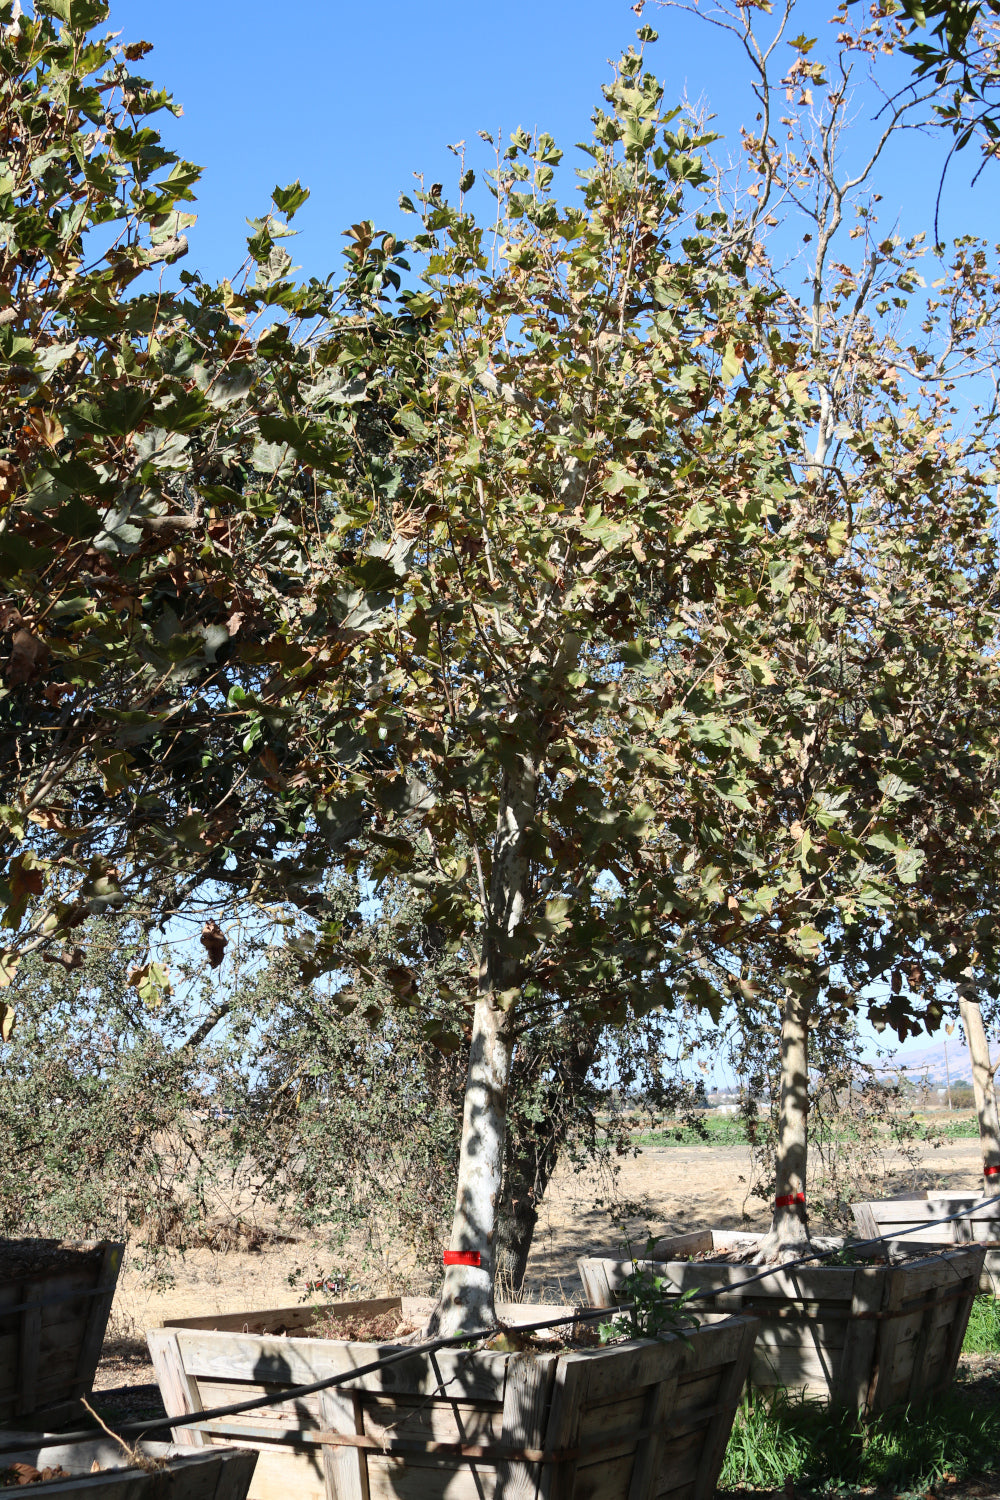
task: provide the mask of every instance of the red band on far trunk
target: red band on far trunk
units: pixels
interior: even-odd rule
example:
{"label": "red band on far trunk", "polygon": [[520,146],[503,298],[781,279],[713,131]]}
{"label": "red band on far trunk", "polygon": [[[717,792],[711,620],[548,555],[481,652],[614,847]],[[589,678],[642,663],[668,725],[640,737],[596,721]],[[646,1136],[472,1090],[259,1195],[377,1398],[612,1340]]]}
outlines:
{"label": "red band on far trunk", "polygon": [[984,1176],[989,1177],[1000,1176],[1000,1165],[988,1165],[983,1168]]}
{"label": "red band on far trunk", "polygon": [[800,1193],[780,1195],[775,1198],[775,1207],[781,1208],[791,1206],[800,1203],[804,1205],[806,1200],[804,1193]]}
{"label": "red band on far trunk", "polygon": [[481,1266],[481,1253],[473,1251],[458,1251],[446,1250],[443,1255],[443,1265],[462,1265],[476,1267]]}

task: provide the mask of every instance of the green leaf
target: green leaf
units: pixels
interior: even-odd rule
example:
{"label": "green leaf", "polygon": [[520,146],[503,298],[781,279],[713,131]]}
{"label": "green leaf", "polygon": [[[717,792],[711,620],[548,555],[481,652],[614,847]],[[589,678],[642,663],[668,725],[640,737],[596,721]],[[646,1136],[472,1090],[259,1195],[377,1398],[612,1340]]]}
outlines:
{"label": "green leaf", "polygon": [[156,961],[147,961],[144,965],[133,967],[129,972],[127,981],[130,987],[137,991],[144,1004],[150,1009],[156,1009],[172,994],[172,985],[170,981],[168,968],[163,964]]}
{"label": "green leaf", "polygon": [[294,183],[284,188],[275,187],[272,194],[272,199],[277,209],[290,220],[310,195],[309,190],[302,187],[297,179]]}

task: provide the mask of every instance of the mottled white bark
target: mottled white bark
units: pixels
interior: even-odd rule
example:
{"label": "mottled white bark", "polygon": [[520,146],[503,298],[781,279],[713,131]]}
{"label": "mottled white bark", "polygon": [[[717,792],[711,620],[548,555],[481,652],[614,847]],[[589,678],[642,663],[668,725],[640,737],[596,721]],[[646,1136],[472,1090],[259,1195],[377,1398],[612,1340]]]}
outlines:
{"label": "mottled white bark", "polygon": [[456,1201],[449,1250],[478,1257],[478,1264],[446,1265],[442,1289],[427,1331],[440,1336],[484,1330],[496,1325],[494,1298],[497,1215],[500,1197],[509,1082],[513,1047],[513,1016],[520,977],[520,959],[511,940],[525,917],[531,870],[525,841],[534,813],[540,767],[527,750],[519,758],[518,768],[504,777],[493,856],[479,982],[465,1098]]}
{"label": "mottled white bark", "polygon": [[776,1160],[776,1198],[770,1231],[761,1244],[761,1256],[766,1259],[791,1258],[809,1246],[808,1218],[805,1201],[808,1139],[808,1039],[809,1003],[805,996],[790,989],[785,993],[782,1011],[780,1064],[780,1104]]}
{"label": "mottled white bark", "polygon": [[971,1060],[974,1091],[986,1183],[991,1192],[1000,1191],[1000,1175],[986,1169],[1000,1169],[1000,1120],[998,1114],[993,1071],[991,1067],[989,1047],[979,1006],[970,981],[963,984],[959,994],[960,1013]]}
{"label": "mottled white bark", "polygon": [[463,1126],[455,1208],[449,1249],[479,1255],[480,1265],[447,1265],[430,1332],[442,1336],[488,1328],[495,1324],[494,1296],[496,1211],[500,1196],[512,1045],[502,1026],[506,1018],[484,996],[475,1007],[470,1059],[463,1113]]}

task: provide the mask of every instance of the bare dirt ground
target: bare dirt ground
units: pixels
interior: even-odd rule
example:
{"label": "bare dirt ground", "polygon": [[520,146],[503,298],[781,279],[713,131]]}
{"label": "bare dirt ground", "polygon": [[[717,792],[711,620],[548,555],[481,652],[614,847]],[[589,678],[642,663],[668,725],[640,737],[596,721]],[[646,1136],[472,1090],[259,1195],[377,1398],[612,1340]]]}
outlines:
{"label": "bare dirt ground", "polygon": [[[104,1393],[106,1410],[139,1415],[157,1405],[144,1343],[144,1331],[169,1319],[290,1306],[303,1301],[302,1278],[321,1278],[329,1269],[327,1254],[319,1243],[274,1244],[256,1252],[196,1250],[168,1255],[166,1266],[172,1284],[158,1284],[144,1269],[127,1263],[120,1283],[96,1388]],[[695,1146],[645,1147],[637,1157],[621,1160],[616,1195],[633,1209],[623,1224],[633,1245],[643,1246],[647,1227],[658,1235],[705,1227],[764,1227],[767,1220],[760,1202],[751,1202],[749,1222],[744,1213],[749,1157],[745,1147]],[[544,1200],[528,1272],[527,1295],[545,1301],[575,1300],[580,1291],[575,1262],[581,1254],[618,1254],[623,1247],[623,1226],[600,1205],[608,1189],[592,1172],[575,1173],[568,1166],[557,1173]],[[891,1184],[894,1193],[929,1187],[978,1190],[982,1182],[978,1140],[957,1140],[929,1153],[918,1173],[901,1167]]]}

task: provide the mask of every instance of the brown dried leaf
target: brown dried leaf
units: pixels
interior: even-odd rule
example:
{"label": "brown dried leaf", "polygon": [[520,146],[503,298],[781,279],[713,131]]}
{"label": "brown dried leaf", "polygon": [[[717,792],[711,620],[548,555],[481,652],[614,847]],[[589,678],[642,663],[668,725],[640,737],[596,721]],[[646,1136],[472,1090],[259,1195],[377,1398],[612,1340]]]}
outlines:
{"label": "brown dried leaf", "polygon": [[44,642],[27,629],[19,628],[14,632],[10,656],[4,670],[7,681],[13,685],[25,684],[37,677],[49,656],[49,650]]}
{"label": "brown dried leaf", "polygon": [[68,826],[64,821],[60,811],[50,808],[41,808],[33,810],[28,813],[28,819],[46,831],[53,831],[61,833],[68,833]]}
{"label": "brown dried leaf", "polygon": [[228,939],[215,921],[211,919],[204,924],[200,940],[206,951],[211,968],[216,968],[220,966],[223,960],[228,943]]}
{"label": "brown dried leaf", "polygon": [[64,430],[60,422],[48,412],[33,406],[27,425],[30,431],[50,448],[54,448],[59,441],[65,436]]}
{"label": "brown dried leaf", "polygon": [[52,963],[60,963],[69,973],[83,966],[85,959],[85,953],[83,948],[78,946],[65,949],[58,953],[48,953],[44,955],[45,961]]}

